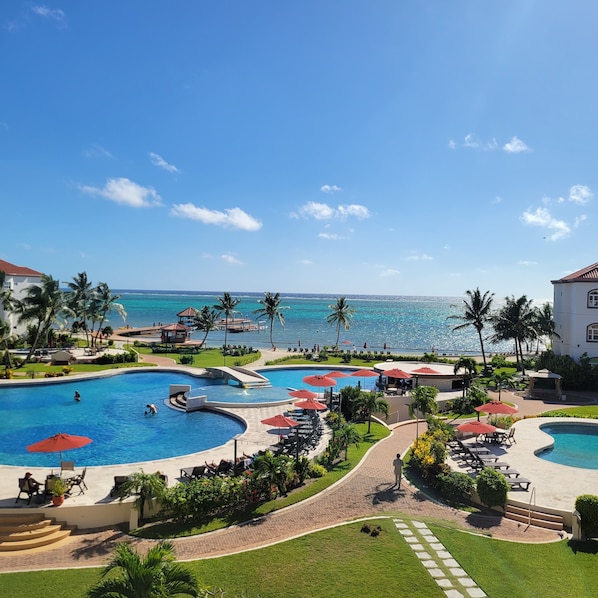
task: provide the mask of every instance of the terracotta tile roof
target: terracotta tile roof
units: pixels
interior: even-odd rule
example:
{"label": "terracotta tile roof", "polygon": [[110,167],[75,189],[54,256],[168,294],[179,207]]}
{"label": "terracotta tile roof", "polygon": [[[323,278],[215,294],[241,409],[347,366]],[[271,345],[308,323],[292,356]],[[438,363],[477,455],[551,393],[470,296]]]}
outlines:
{"label": "terracotta tile roof", "polygon": [[198,311],[193,308],[194,307],[189,307],[184,310],[178,313],[177,314],[178,317],[194,317]]}
{"label": "terracotta tile roof", "polygon": [[598,262],[593,264],[575,272],[568,275],[558,280],[550,281],[553,283],[560,283],[583,282],[587,281],[589,282],[598,281]]}
{"label": "terracotta tile roof", "polygon": [[12,264],[3,260],[0,260],[0,271],[4,271],[7,275],[12,276],[41,276],[41,273],[32,269],[27,267],[19,266]]}

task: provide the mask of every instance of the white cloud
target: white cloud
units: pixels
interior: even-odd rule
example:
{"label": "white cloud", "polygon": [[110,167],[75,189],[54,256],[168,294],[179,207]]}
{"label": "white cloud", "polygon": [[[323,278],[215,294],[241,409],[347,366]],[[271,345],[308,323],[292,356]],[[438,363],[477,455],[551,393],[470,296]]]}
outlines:
{"label": "white cloud", "polygon": [[456,149],[456,145],[455,141],[451,139],[450,141],[449,139],[448,145],[449,149],[453,149],[452,150]]}
{"label": "white cloud", "polygon": [[538,262],[534,261],[521,260],[517,262],[518,265],[525,266],[534,266],[538,264],[536,263]]}
{"label": "white cloud", "polygon": [[521,140],[515,136],[513,136],[510,141],[503,146],[503,150],[509,153],[519,153],[529,151],[530,148]]}
{"label": "white cloud", "polygon": [[31,8],[33,13],[41,17],[55,20],[60,27],[66,27],[66,16],[64,12],[60,9],[51,9],[45,6],[40,5],[36,5]]}
{"label": "white cloud", "polygon": [[477,148],[480,146],[479,142],[475,140],[474,135],[470,133],[466,135],[466,136],[463,143],[463,146],[467,148]]}
{"label": "white cloud", "polygon": [[381,269],[380,276],[383,277],[389,277],[396,276],[400,274],[400,271],[390,268],[386,268],[382,270]]}
{"label": "white cloud", "polygon": [[426,253],[417,254],[419,253],[414,253],[409,256],[408,255],[405,259],[409,261],[430,261],[434,259]]}
{"label": "white cloud", "polygon": [[313,218],[317,220],[328,220],[336,218],[344,218],[352,216],[361,219],[370,218],[369,210],[365,206],[357,204],[340,205],[336,208],[332,207],[327,204],[312,201],[305,204],[299,208],[298,215],[294,213],[290,216],[295,217],[300,216],[306,218]]}
{"label": "white cloud", "polygon": [[585,215],[581,215],[577,217],[576,217],[574,221],[574,227],[576,228],[582,223],[586,220],[587,220],[587,216]]}
{"label": "white cloud", "polygon": [[161,168],[169,172],[176,173],[180,173],[180,170],[174,165],[169,163],[162,158],[162,156],[152,152],[149,153],[152,164]]}
{"label": "white cloud", "polygon": [[569,196],[565,198],[560,197],[558,201],[561,203],[568,201],[580,205],[585,205],[590,202],[594,195],[590,188],[584,185],[573,185],[569,190]]}
{"label": "white cloud", "polygon": [[498,204],[502,203],[503,200],[502,199],[500,196],[494,196],[496,197],[492,200],[491,201],[492,204]]}
{"label": "white cloud", "polygon": [[305,265],[311,265],[313,264],[312,260],[307,259],[303,259],[299,261],[300,264]]}
{"label": "white cloud", "polygon": [[90,158],[104,157],[113,159],[114,157],[109,151],[98,144],[94,143],[86,150],[83,153],[85,157]]}
{"label": "white cloud", "polygon": [[79,186],[80,190],[91,195],[95,195],[100,196],[115,202],[115,203],[135,208],[157,206],[161,205],[161,198],[153,187],[145,187],[125,178],[112,179],[108,179],[103,188],[88,186]]}
{"label": "white cloud", "polygon": [[569,226],[565,221],[555,219],[547,208],[538,208],[533,212],[528,210],[522,214],[521,219],[524,223],[533,226],[538,226],[554,232],[547,239],[554,241],[569,237],[571,230]]}
{"label": "white cloud", "polygon": [[230,254],[223,254],[221,257],[222,260],[230,264],[237,265],[242,265],[243,262],[242,262],[232,255]]}
{"label": "white cloud", "polygon": [[262,222],[248,214],[239,208],[230,208],[223,211],[212,210],[202,207],[198,207],[191,203],[184,204],[175,204],[170,211],[171,215],[198,221],[207,224],[249,231],[256,231],[262,229]]}
{"label": "white cloud", "polygon": [[320,189],[322,192],[327,193],[332,193],[342,191],[342,188],[336,185],[330,185],[324,184]]}
{"label": "white cloud", "polygon": [[328,240],[341,240],[343,237],[337,234],[329,233],[319,233],[317,237]]}

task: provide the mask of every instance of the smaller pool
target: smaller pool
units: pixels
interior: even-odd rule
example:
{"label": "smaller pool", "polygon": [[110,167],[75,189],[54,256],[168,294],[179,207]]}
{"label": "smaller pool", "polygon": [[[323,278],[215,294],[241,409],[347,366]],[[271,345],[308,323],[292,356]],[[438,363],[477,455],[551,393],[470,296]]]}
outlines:
{"label": "smaller pool", "polygon": [[557,422],[540,426],[540,429],[554,438],[554,446],[537,453],[538,457],[554,463],[585,469],[598,469],[598,425],[579,423],[561,423]]}

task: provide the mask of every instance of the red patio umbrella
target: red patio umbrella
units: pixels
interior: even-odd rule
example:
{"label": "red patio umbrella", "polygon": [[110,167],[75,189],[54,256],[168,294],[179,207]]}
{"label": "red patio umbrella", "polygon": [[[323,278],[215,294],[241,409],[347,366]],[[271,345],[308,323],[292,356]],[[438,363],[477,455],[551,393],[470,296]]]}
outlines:
{"label": "red patio umbrella", "polygon": [[400,379],[408,379],[412,377],[412,375],[398,368],[391,368],[393,369],[386,370],[382,372],[385,376],[389,378]]}
{"label": "red patio umbrella", "polygon": [[28,452],[46,452],[48,453],[59,452],[61,463],[62,461],[62,451],[69,450],[82,447],[92,442],[90,438],[83,436],[70,435],[65,433],[58,433],[58,434],[37,442],[26,447]]}
{"label": "red patio umbrella", "polygon": [[372,369],[362,368],[351,373],[351,376],[360,377],[370,377],[377,376],[380,374]]}
{"label": "red patio umbrella", "polygon": [[468,421],[458,425],[457,429],[464,432],[472,433],[476,435],[487,434],[496,431],[496,427],[484,422],[474,420],[472,421]]}
{"label": "red patio umbrella", "polygon": [[328,377],[324,375],[310,375],[303,378],[303,382],[309,385],[319,387],[331,387],[336,385],[336,379]]}
{"label": "red patio umbrella", "polygon": [[425,366],[420,368],[413,370],[414,375],[415,374],[420,374],[424,375],[428,374],[433,375],[437,375],[442,373],[432,368]]}
{"label": "red patio umbrella", "polygon": [[295,403],[295,407],[306,410],[324,410],[328,407],[326,405],[317,401],[313,399],[307,399],[302,401]]}
{"label": "red patio umbrella", "polygon": [[302,399],[315,399],[318,395],[318,393],[311,391],[307,389],[301,389],[297,390],[289,391],[289,395],[295,398]]}
{"label": "red patio umbrella", "polygon": [[261,423],[272,426],[280,428],[295,427],[300,424],[296,421],[287,417],[283,414],[278,414],[278,415],[268,418],[261,420]]}
{"label": "red patio umbrella", "polygon": [[333,371],[326,374],[325,375],[326,377],[333,378],[341,378],[348,377],[351,375],[341,371]]}
{"label": "red patio umbrella", "polygon": [[491,414],[514,414],[519,410],[515,407],[507,404],[500,401],[491,401],[475,408],[476,411]]}

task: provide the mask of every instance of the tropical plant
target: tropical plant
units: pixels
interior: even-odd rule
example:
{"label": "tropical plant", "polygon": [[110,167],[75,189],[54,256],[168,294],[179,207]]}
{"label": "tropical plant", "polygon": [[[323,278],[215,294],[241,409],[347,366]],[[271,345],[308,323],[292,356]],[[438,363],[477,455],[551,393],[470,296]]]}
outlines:
{"label": "tropical plant", "polygon": [[[113,295],[106,282],[100,282],[92,291],[90,306],[90,315],[93,321],[98,323],[98,332],[103,331],[105,322],[108,315],[114,310],[122,319],[125,323],[127,314],[122,304],[118,303],[121,295]],[[97,337],[94,338],[92,334],[92,345],[95,345]]]}
{"label": "tropical plant", "polygon": [[471,383],[471,381],[477,374],[477,363],[475,359],[471,357],[467,357],[461,356],[457,361],[454,366],[454,374],[457,375],[461,369],[464,371],[463,386],[463,396],[465,396],[466,389],[468,389]]}
{"label": "tropical plant", "polygon": [[523,354],[523,344],[527,341],[535,340],[536,336],[536,330],[534,326],[534,311],[532,305],[532,300],[528,300],[526,296],[524,295],[517,299],[512,296],[506,297],[504,306],[496,313],[492,316],[491,321],[494,329],[494,333],[491,338],[495,342],[510,340],[514,340],[517,365],[520,370],[525,374]]}
{"label": "tropical plant", "polygon": [[580,514],[582,530],[586,538],[593,538],[598,537],[598,496],[588,494],[584,494],[577,497],[575,503],[575,509]]}
{"label": "tropical plant", "polygon": [[356,386],[346,386],[341,388],[339,394],[339,413],[343,415],[345,419],[349,419],[355,412],[354,406],[361,394],[361,390]]}
{"label": "tropical plant", "polygon": [[102,572],[102,578],[116,571],[117,575],[101,581],[87,591],[87,598],[161,598],[181,596],[197,597],[201,595],[196,577],[186,568],[175,562],[174,544],[162,541],[150,548],[145,557],[141,557],[134,547],[124,542],[117,545],[110,561]]}
{"label": "tropical plant", "polygon": [[459,315],[453,315],[448,318],[460,320],[463,323],[458,325],[453,328],[454,331],[470,326],[474,327],[477,332],[480,344],[484,366],[484,369],[487,365],[482,332],[484,326],[490,319],[492,305],[494,294],[487,291],[482,294],[478,287],[474,291],[466,290],[467,299],[463,299],[463,313]]}
{"label": "tropical plant", "polygon": [[11,354],[9,348],[10,342],[14,337],[11,333],[10,325],[6,322],[0,318],[0,346],[4,347],[0,355],[0,364],[5,366],[6,368],[11,369],[12,367],[12,363]]}
{"label": "tropical plant", "polygon": [[285,319],[282,310],[284,309],[288,309],[288,307],[282,307],[280,293],[273,294],[269,292],[265,292],[264,298],[257,301],[264,306],[253,311],[254,314],[257,314],[257,319],[266,318],[269,323],[269,334],[271,347],[276,350],[276,347],[273,341],[273,328],[274,322],[277,318],[283,328],[285,324]]}
{"label": "tropical plant", "polygon": [[270,500],[273,495],[272,490],[273,486],[283,496],[287,491],[287,484],[291,470],[293,461],[291,458],[285,455],[274,455],[271,451],[267,451],[263,454],[258,456],[254,461],[254,470],[256,475],[264,480],[268,483],[269,493]]}
{"label": "tropical plant", "polygon": [[451,472],[439,474],[436,479],[436,483],[442,496],[449,501],[456,503],[466,501],[470,499],[475,489],[475,482],[467,473],[452,471]]}
{"label": "tropical plant", "polygon": [[416,439],[419,435],[418,426],[419,419],[418,414],[419,411],[425,419],[426,414],[435,414],[438,410],[438,405],[436,399],[436,397],[439,391],[438,388],[429,386],[418,386],[409,393],[413,399],[409,406],[409,413],[411,417],[416,417]]}
{"label": "tropical plant", "polygon": [[362,439],[362,436],[354,424],[345,424],[338,429],[335,435],[341,446],[341,448],[345,450],[345,461],[348,461],[348,449],[351,444],[355,444],[359,448],[359,443]]}
{"label": "tropical plant", "polygon": [[349,331],[355,311],[355,308],[348,304],[345,297],[337,298],[336,303],[328,306],[332,311],[326,318],[328,324],[336,326],[336,339],[334,348],[338,349],[341,327]]}
{"label": "tropical plant", "polygon": [[354,412],[357,417],[362,417],[368,421],[368,428],[367,433],[370,434],[371,424],[371,418],[373,413],[382,413],[387,419],[389,415],[389,404],[387,400],[383,398],[380,394],[371,392],[363,392],[363,390],[353,404]]}
{"label": "tropical plant", "polygon": [[73,277],[72,282],[66,282],[70,292],[66,299],[66,302],[74,317],[81,320],[86,334],[86,340],[88,347],[90,343],[89,336],[89,329],[87,321],[91,306],[92,294],[92,284],[88,277],[86,272],[82,272]]}
{"label": "tropical plant", "polygon": [[551,344],[551,340],[553,337],[560,338],[560,335],[556,332],[552,306],[549,302],[545,302],[541,307],[535,308],[533,316],[537,339],[536,352],[539,353],[539,345],[541,341],[544,341],[544,345],[548,348]]}
{"label": "tropical plant", "polygon": [[515,381],[512,373],[503,370],[499,372],[495,372],[492,377],[492,380],[498,390],[498,400],[501,401],[501,394],[502,388],[507,387],[514,388]]}
{"label": "tropical plant", "polygon": [[305,456],[299,456],[299,458],[294,461],[293,465],[293,469],[297,477],[300,484],[302,484],[305,480],[309,474],[311,463],[310,459]]}
{"label": "tropical plant", "polygon": [[224,292],[222,297],[218,297],[218,303],[212,307],[221,315],[224,314],[225,318],[225,324],[224,347],[223,355],[224,359],[224,364],[226,364],[227,341],[228,327],[228,319],[234,313],[236,306],[240,303],[241,299],[232,297],[229,292]]}
{"label": "tropical plant", "polygon": [[136,496],[135,505],[139,512],[140,524],[144,519],[144,515],[145,507],[151,505],[153,499],[161,500],[164,494],[166,485],[161,476],[157,473],[149,474],[142,471],[136,472],[130,475],[125,483],[120,486],[118,493],[121,501],[130,496]]}
{"label": "tropical plant", "polygon": [[209,333],[216,328],[216,321],[218,317],[218,312],[206,305],[205,305],[198,311],[196,309],[192,320],[192,324],[196,329],[205,333],[201,343],[201,347],[205,347],[207,339]]}
{"label": "tropical plant", "polygon": [[65,305],[64,294],[61,290],[59,281],[46,274],[41,274],[41,285],[32,285],[26,288],[25,295],[22,299],[15,303],[15,308],[20,323],[30,324],[32,333],[31,344],[28,354],[23,362],[16,367],[21,367],[29,361],[42,342],[46,344],[53,326],[64,313]]}

